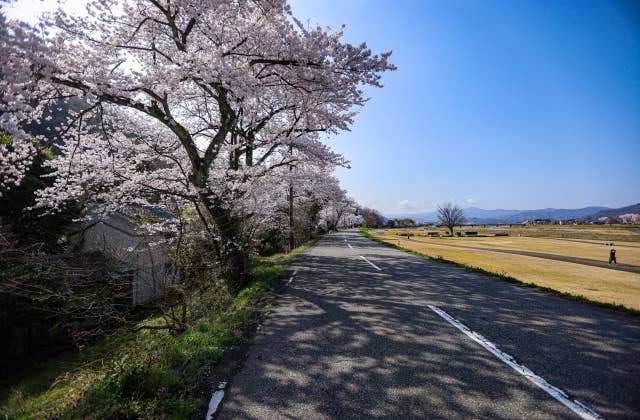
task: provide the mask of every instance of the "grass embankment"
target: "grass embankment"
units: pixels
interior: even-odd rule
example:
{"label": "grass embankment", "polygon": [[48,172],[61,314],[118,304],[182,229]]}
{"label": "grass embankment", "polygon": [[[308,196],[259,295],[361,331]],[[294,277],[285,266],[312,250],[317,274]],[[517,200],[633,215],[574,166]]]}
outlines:
{"label": "grass embankment", "polygon": [[640,275],[606,269],[525,256],[500,254],[484,251],[449,248],[428,243],[418,243],[395,238],[386,238],[372,234],[368,229],[362,229],[361,233],[372,240],[418,256],[448,263],[471,271],[478,272],[573,299],[583,301],[640,315]]}
{"label": "grass embankment", "polygon": [[[215,313],[203,313],[188,331],[175,336],[167,331],[144,330],[136,334],[128,330],[118,331],[112,336],[87,346],[79,351],[67,353],[51,359],[27,372],[20,381],[0,390],[0,418],[188,418],[197,410],[196,383],[204,371],[214,365],[220,359],[224,352],[242,341],[242,330],[266,315],[270,306],[265,299],[275,280],[281,277],[290,259],[318,241],[315,239],[286,255],[280,254],[265,258],[256,258],[253,270],[254,281]],[[145,324],[161,323],[160,316],[145,320]]]}

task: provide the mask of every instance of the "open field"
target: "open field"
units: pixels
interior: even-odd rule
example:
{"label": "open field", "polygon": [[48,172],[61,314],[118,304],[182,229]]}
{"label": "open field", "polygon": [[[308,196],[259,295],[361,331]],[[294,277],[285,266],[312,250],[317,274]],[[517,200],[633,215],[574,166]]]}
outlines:
{"label": "open field", "polygon": [[[517,224],[511,225],[481,225],[477,226],[471,225],[463,226],[461,231],[476,231],[480,235],[487,235],[491,236],[501,233],[507,233],[511,236],[516,237],[523,236],[528,237],[557,238],[571,239],[604,242],[612,241],[637,242],[640,247],[640,227],[633,225],[615,225],[611,226],[603,225],[593,225],[589,224],[581,225],[530,225],[526,226]],[[422,233],[439,231],[444,234],[446,229],[440,227],[425,227],[423,228],[401,229],[391,229],[395,231]]]}
{"label": "open field", "polygon": [[[541,237],[510,236],[502,237],[439,237],[432,238],[421,236],[426,233],[424,229],[401,230],[373,230],[372,232],[379,238],[396,245],[434,257],[439,257],[512,277],[522,281],[585,297],[591,300],[614,304],[620,304],[633,309],[640,310],[640,273],[619,271],[605,267],[599,267],[578,263],[504,252],[533,252],[561,258],[574,258],[597,264],[607,261],[609,249],[604,242],[595,240],[577,240],[552,237],[553,229],[542,232],[547,236]],[[615,245],[619,262],[632,269],[640,268],[640,242],[626,241]],[[408,232],[414,233],[410,240],[396,235]],[[601,231],[591,228],[596,235],[608,235],[603,227]],[[637,241],[640,239],[629,230],[626,234]],[[479,229],[464,229],[478,231]]]}

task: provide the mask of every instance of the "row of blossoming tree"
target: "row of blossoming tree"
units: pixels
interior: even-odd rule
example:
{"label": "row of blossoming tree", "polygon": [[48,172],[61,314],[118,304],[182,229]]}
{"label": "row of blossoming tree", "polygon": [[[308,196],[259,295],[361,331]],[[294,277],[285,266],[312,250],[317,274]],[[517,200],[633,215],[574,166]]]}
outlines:
{"label": "row of blossoming tree", "polygon": [[[342,33],[303,25],[294,17],[286,0],[95,0],[79,13],[62,9],[44,16],[36,27],[0,16],[0,130],[12,139],[0,146],[0,194],[19,185],[40,148],[54,144],[59,157],[48,161],[54,181],[37,193],[36,209],[54,213],[70,201],[80,201],[95,214],[113,212],[132,205],[160,207],[175,214],[192,214],[200,229],[196,233],[211,245],[221,276],[235,293],[248,282],[248,259],[257,236],[281,226],[280,232],[292,232],[295,205],[308,208],[315,222],[357,224],[354,206],[331,173],[334,167],[348,163],[321,142],[321,137],[348,130],[357,111],[365,102],[363,86],[379,86],[382,72],[395,69],[388,61],[390,51],[376,56],[363,44],[355,46],[342,41]],[[74,100],[84,105],[48,129],[51,133],[35,136],[27,130],[30,125],[47,123],[58,104]],[[177,235],[183,226],[183,217],[147,223],[144,228]],[[281,208],[289,208],[289,214],[282,218]]]}

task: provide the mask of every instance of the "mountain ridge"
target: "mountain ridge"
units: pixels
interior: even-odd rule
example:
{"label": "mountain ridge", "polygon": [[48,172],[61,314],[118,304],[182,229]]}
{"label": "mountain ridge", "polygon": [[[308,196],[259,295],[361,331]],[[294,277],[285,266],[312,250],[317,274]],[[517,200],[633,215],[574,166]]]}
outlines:
{"label": "mountain ridge", "polygon": [[[464,209],[465,215],[467,222],[478,224],[487,224],[522,223],[529,220],[546,219],[554,221],[582,219],[590,221],[594,221],[601,217],[617,217],[622,214],[631,213],[640,213],[640,203],[632,205],[618,208],[612,208],[600,206],[591,206],[575,209],[549,208],[529,210],[503,209],[498,209],[488,210],[475,207],[469,207]],[[383,215],[388,219],[410,218],[419,223],[434,222],[438,221],[437,214],[437,210],[432,212],[408,213],[387,213]]]}

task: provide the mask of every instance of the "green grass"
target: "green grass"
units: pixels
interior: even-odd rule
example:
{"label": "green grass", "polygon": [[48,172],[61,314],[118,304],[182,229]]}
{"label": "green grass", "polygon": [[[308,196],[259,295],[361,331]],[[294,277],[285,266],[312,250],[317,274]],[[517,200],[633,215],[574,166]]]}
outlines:
{"label": "green grass", "polygon": [[[223,308],[213,313],[204,314],[183,334],[173,335],[166,331],[144,330],[136,334],[128,330],[118,331],[112,336],[84,347],[81,351],[68,352],[34,367],[23,375],[21,380],[0,390],[0,418],[12,418],[23,419],[39,417],[76,418],[190,418],[197,407],[195,388],[198,379],[206,369],[216,364],[224,352],[242,341],[242,329],[267,315],[272,305],[264,300],[275,280],[281,277],[291,259],[315,243],[317,239],[307,243],[288,254],[253,259],[253,281]],[[162,323],[158,317],[145,320],[147,324]]]}
{"label": "green grass", "polygon": [[371,234],[370,229],[364,228],[360,230],[361,235],[366,237],[371,240],[384,245],[413,255],[448,264],[472,272],[479,273],[541,291],[549,293],[569,299],[583,302],[611,309],[628,313],[633,315],[640,316],[640,311],[635,309],[629,308],[623,305],[596,301],[590,299],[584,296],[560,291],[555,289],[538,285],[534,283],[528,282],[500,273],[489,271],[479,267],[472,266],[443,258],[439,256],[435,257],[393,244],[383,240]]}

